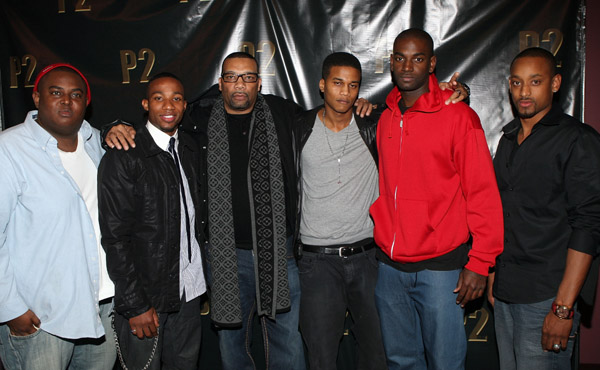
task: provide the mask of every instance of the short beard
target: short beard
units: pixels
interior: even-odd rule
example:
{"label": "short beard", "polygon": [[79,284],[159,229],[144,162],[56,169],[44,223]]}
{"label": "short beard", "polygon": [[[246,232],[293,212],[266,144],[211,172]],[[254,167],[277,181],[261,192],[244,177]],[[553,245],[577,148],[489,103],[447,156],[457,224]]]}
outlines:
{"label": "short beard", "polygon": [[517,113],[519,118],[528,119],[533,117],[538,113],[534,111],[533,112],[529,112],[523,113],[517,110]]}
{"label": "short beard", "polygon": [[238,110],[242,111],[247,109],[249,108],[251,104],[248,94],[245,94],[248,99],[247,100],[245,103],[234,105],[232,97],[230,104],[230,108],[234,110]]}

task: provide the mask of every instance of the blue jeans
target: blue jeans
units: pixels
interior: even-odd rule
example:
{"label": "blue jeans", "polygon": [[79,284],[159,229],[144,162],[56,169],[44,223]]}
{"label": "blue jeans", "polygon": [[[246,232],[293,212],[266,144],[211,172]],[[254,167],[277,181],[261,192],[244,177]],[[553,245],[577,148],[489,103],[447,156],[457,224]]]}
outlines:
{"label": "blue jeans", "polygon": [[512,304],[496,299],[494,307],[496,337],[498,346],[501,370],[523,370],[527,369],[548,370],[571,369],[571,360],[576,332],[579,326],[580,314],[576,311],[573,320],[573,325],[566,350],[556,353],[551,351],[543,352],[541,341],[543,323],[546,316],[550,311],[554,298],[537,303],[531,304]]}
{"label": "blue jeans", "polygon": [[353,323],[351,329],[357,343],[358,356],[356,370],[366,370],[373,369],[382,370],[387,368],[382,341],[378,314],[375,306],[374,295],[377,278],[377,261],[375,257],[376,248],[345,258],[334,255],[304,252],[298,263],[302,290],[300,312],[300,328],[308,350],[308,358],[311,370],[336,369],[339,345],[343,335],[347,311],[349,312]]}
{"label": "blue jeans", "polygon": [[25,336],[15,336],[10,334],[10,330],[6,324],[0,326],[0,356],[7,370],[19,369],[34,370],[56,370],[60,369],[79,370],[112,370],[116,359],[116,352],[113,331],[111,325],[111,316],[113,305],[112,299],[108,302],[100,305],[100,316],[106,335],[97,339],[89,338],[73,340],[61,338],[48,333],[41,329],[32,334]]}
{"label": "blue jeans", "polygon": [[[306,370],[302,339],[298,328],[299,322],[300,288],[297,265],[293,257],[289,257],[287,262],[289,286],[291,302],[291,311],[276,314],[276,321],[260,316],[265,351],[266,369],[281,370]],[[223,370],[255,370],[255,365],[251,353],[251,347],[253,319],[256,312],[256,292],[252,251],[248,250],[237,249],[237,262],[242,310],[242,328],[220,328],[218,332],[219,346],[221,354]],[[288,241],[288,250],[291,250],[291,237]]]}
{"label": "blue jeans", "polygon": [[464,369],[467,346],[462,308],[456,304],[456,296],[453,292],[456,286],[461,270],[445,271],[424,270],[414,273],[406,273],[380,262],[377,286],[375,292],[375,300],[379,313],[385,351],[390,370],[403,369],[419,370],[424,369]]}

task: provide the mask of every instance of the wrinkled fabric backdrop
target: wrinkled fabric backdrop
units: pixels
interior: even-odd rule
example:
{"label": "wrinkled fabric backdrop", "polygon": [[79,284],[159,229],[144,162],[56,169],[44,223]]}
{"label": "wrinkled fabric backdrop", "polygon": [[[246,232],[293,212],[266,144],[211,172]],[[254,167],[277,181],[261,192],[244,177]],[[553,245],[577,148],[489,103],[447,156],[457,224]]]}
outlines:
{"label": "wrinkled fabric backdrop", "polygon": [[455,70],[461,72],[460,80],[471,86],[471,105],[480,116],[491,150],[495,147],[502,126],[513,118],[507,87],[508,64],[519,51],[530,46],[540,46],[553,52],[558,59],[564,81],[558,101],[568,113],[581,118],[583,103],[583,79],[585,48],[583,26],[584,0],[510,1],[458,0],[384,1],[342,1],[162,0],[130,1],[108,0],[3,0],[0,25],[3,126],[8,127],[22,122],[26,112],[33,107],[30,96],[34,78],[43,66],[56,62],[69,62],[81,69],[91,83],[92,103],[87,118],[97,127],[118,118],[134,122],[142,120],[141,100],[148,77],[163,70],[173,72],[184,80],[188,102],[193,100],[218,80],[222,58],[231,52],[241,50],[254,54],[259,62],[264,92],[291,98],[308,109],[322,103],[318,88],[322,59],[333,51],[347,51],[356,55],[363,65],[363,79],[360,95],[374,102],[383,102],[392,85],[389,70],[389,58],[395,36],[408,27],[420,27],[429,32],[434,40],[438,62],[436,73],[440,80],[447,80]]}
{"label": "wrinkled fabric backdrop", "polygon": [[[492,154],[499,138],[501,127],[513,118],[507,83],[510,61],[520,50],[532,46],[542,46],[556,55],[564,79],[558,101],[568,113],[582,119],[585,46],[583,27],[585,14],[585,0],[507,1],[464,0],[347,1],[203,0],[156,0],[134,1],[112,0],[1,0],[0,31],[1,125],[6,128],[22,122],[28,110],[34,109],[31,97],[34,78],[44,65],[57,62],[69,62],[82,70],[91,83],[92,101],[86,117],[96,128],[118,118],[139,124],[143,119],[142,99],[149,76],[164,71],[175,73],[183,79],[188,101],[192,101],[217,81],[223,57],[234,51],[247,51],[258,58],[263,85],[262,92],[280,95],[292,99],[308,109],[322,103],[318,88],[322,60],[334,50],[354,53],[362,63],[363,77],[360,96],[381,104],[392,87],[389,60],[395,36],[404,29],[411,27],[423,28],[433,36],[438,60],[436,74],[441,81],[447,81],[455,70],[461,72],[460,79],[471,87],[471,106],[480,116]],[[495,369],[495,347],[491,310],[481,304],[473,306],[465,320],[469,344],[468,366],[473,369]],[[215,334],[207,330],[203,347],[203,359],[216,357]],[[347,369],[352,368],[352,342],[344,338],[341,352]],[[214,363],[204,368],[216,368]]]}

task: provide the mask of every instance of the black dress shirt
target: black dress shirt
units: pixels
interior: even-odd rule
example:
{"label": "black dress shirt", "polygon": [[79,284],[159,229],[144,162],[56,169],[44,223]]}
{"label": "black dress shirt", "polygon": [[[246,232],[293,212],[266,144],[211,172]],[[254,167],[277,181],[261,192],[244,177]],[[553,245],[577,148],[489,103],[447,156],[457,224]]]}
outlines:
{"label": "black dress shirt", "polygon": [[600,135],[592,128],[563,113],[555,106],[533,128],[531,133],[519,146],[517,138],[521,124],[519,119],[514,120],[503,128],[504,134],[500,140],[494,162],[504,213],[505,242],[504,251],[497,259],[494,295],[501,300],[511,303],[535,303],[555,297],[565,269],[568,248],[592,255],[596,255],[600,236]]}

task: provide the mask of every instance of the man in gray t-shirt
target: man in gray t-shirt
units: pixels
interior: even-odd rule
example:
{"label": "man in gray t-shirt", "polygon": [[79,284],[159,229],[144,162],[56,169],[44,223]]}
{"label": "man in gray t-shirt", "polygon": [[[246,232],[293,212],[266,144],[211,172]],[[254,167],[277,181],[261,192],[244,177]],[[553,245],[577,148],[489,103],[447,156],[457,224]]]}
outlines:
{"label": "man in gray t-shirt", "polygon": [[377,157],[375,148],[376,114],[363,118],[353,114],[353,107],[358,95],[361,79],[361,63],[349,53],[335,53],[328,56],[323,63],[323,74],[319,86],[324,96],[325,104],[304,114],[295,129],[299,159],[300,209],[299,241],[301,255],[299,266],[301,287],[300,328],[308,350],[308,359],[311,369],[335,369],[339,343],[343,334],[346,311],[350,313],[353,322],[352,331],[358,343],[357,369],[386,369],[386,364],[377,312],[374,302],[374,291],[377,275],[377,264],[373,239],[373,225],[368,209],[378,195]]}
{"label": "man in gray t-shirt", "polygon": [[315,118],[313,130],[302,150],[301,163],[303,174],[301,179],[303,200],[301,211],[300,236],[303,243],[322,246],[352,243],[373,237],[373,222],[369,216],[368,209],[378,196],[378,179],[376,165],[359,131],[355,118],[352,116],[346,127],[337,132],[327,127],[320,117]]}

